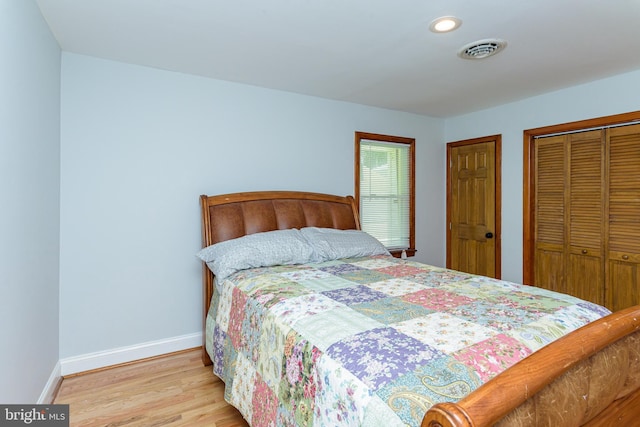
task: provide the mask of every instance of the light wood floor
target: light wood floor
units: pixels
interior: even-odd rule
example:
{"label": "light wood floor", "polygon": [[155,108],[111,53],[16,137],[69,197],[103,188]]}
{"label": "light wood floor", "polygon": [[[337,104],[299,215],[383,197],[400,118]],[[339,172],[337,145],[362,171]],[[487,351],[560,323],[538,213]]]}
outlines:
{"label": "light wood floor", "polygon": [[210,366],[206,367],[202,364],[200,348],[120,366],[64,378],[53,403],[70,404],[70,423],[71,427],[106,426],[112,427],[197,426],[224,427],[248,426],[239,412],[223,400],[223,383],[213,374]]}

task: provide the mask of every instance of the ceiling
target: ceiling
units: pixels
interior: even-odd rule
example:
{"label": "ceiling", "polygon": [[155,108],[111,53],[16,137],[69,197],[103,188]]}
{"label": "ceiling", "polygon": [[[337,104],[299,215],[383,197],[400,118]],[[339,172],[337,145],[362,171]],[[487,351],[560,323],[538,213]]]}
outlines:
{"label": "ceiling", "polygon": [[[225,0],[36,0],[55,37],[64,51],[157,68],[297,93],[438,117],[451,117],[633,70],[640,69],[640,0]],[[456,52],[465,44],[489,38],[501,38],[508,46],[499,54],[480,60],[460,59]],[[454,15],[462,20],[462,26],[454,32],[438,34],[429,31],[430,21],[444,15]]]}

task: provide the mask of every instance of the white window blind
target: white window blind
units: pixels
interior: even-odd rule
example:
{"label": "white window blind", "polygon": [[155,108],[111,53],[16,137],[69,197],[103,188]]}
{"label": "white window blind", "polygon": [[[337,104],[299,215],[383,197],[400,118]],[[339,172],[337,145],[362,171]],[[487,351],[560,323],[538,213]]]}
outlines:
{"label": "white window blind", "polygon": [[389,249],[405,249],[410,247],[410,184],[410,148],[408,144],[385,142],[362,139],[360,143],[360,180],[359,184],[360,196],[360,213],[362,229],[377,238]]}

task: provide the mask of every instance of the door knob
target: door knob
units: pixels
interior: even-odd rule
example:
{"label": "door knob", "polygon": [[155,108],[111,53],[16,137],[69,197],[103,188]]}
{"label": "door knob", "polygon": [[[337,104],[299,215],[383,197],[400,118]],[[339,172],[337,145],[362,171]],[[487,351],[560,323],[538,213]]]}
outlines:
{"label": "door knob", "polygon": [[489,232],[488,231],[485,235],[486,238],[489,239],[493,238],[493,233]]}

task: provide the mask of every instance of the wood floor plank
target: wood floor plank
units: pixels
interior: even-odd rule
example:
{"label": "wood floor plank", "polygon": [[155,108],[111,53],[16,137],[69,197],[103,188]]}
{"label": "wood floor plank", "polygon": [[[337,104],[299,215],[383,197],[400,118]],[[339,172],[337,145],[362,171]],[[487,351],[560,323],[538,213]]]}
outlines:
{"label": "wood floor plank", "polygon": [[70,427],[158,427],[197,426],[224,427],[244,427],[249,426],[237,410],[224,401],[224,383],[212,373],[211,367],[203,367],[200,355],[201,349],[196,349],[172,354],[166,356],[64,378],[53,403],[70,404]]}

